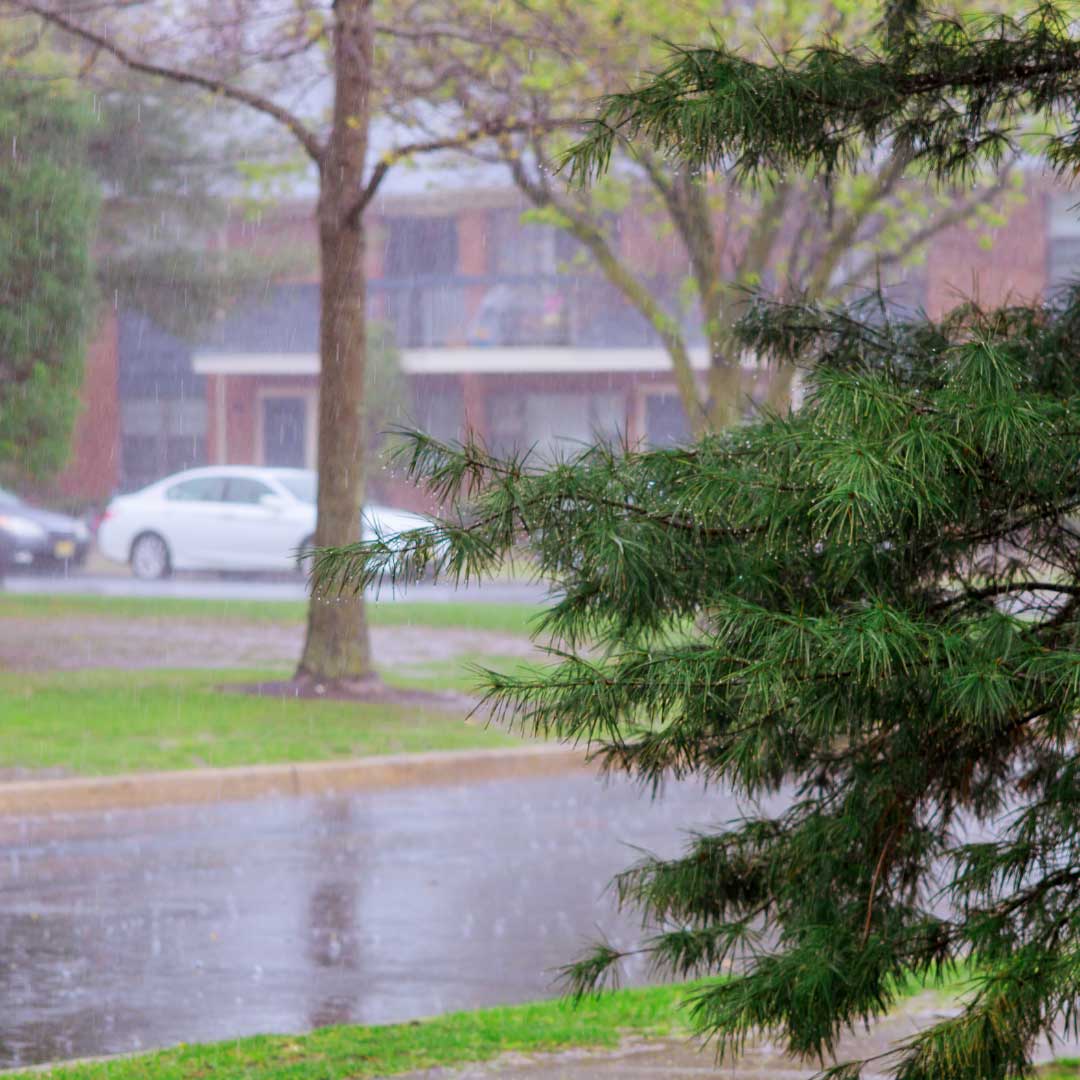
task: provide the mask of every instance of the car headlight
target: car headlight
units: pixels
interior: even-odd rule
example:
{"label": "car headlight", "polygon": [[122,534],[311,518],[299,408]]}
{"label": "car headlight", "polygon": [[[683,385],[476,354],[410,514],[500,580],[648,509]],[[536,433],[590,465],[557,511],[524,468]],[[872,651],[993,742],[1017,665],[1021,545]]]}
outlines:
{"label": "car headlight", "polygon": [[25,518],[9,515],[0,515],[0,529],[20,539],[33,540],[44,538],[48,534],[43,527]]}
{"label": "car headlight", "polygon": [[73,530],[77,540],[81,542],[89,539],[90,535],[88,527],[81,521],[76,521]]}

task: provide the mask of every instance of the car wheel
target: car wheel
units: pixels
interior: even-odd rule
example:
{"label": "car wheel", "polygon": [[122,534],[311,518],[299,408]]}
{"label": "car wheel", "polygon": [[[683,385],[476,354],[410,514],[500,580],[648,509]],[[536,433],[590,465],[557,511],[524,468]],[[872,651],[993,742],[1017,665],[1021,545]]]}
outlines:
{"label": "car wheel", "polygon": [[154,580],[166,577],[171,573],[171,565],[169,549],[164,539],[155,533],[145,533],[136,538],[131,548],[130,563],[134,577],[145,580]]}
{"label": "car wheel", "polygon": [[303,540],[299,546],[295,561],[296,572],[306,579],[311,572],[313,561],[310,555],[306,557],[300,553],[312,547],[314,543],[314,536],[308,536]]}

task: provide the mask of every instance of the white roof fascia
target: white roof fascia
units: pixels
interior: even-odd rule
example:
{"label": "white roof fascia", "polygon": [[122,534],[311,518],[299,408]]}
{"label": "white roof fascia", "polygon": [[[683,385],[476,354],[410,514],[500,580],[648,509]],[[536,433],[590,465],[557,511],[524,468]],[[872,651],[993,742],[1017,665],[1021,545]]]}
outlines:
{"label": "white roof fascia", "polygon": [[[635,372],[663,372],[671,369],[670,357],[663,349],[653,348],[482,347],[478,348],[440,348],[403,350],[402,367],[406,374],[537,374]],[[320,371],[317,353],[196,353],[192,360],[195,373],[205,375],[316,375]],[[703,348],[690,349],[691,363],[696,370],[707,369],[707,354]]]}
{"label": "white roof fascia", "polygon": [[286,376],[319,374],[320,368],[318,353],[289,353],[281,354],[259,353],[194,353],[192,361],[193,373],[204,375],[279,375]]}
{"label": "white roof fascia", "polygon": [[[671,359],[663,349],[654,348],[493,347],[475,348],[442,348],[407,350],[403,353],[403,369],[410,374],[470,373],[477,374],[533,374],[632,372],[658,372],[671,370]],[[704,370],[706,366],[705,350],[693,350],[691,358],[694,367]]]}

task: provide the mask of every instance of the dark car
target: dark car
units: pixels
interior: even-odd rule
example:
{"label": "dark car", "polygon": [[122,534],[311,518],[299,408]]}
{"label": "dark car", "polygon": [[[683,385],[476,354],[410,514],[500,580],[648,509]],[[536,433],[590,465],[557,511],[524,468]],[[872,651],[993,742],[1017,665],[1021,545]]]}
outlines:
{"label": "dark car", "polygon": [[69,516],[32,507],[15,495],[0,487],[0,572],[18,568],[59,568],[81,565],[86,557],[90,543],[90,532],[82,522]]}

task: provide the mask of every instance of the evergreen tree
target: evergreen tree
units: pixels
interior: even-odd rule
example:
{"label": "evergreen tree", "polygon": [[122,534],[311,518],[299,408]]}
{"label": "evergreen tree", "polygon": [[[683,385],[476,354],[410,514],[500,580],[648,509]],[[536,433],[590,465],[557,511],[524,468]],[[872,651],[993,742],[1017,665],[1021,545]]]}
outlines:
{"label": "evergreen tree", "polygon": [[[90,144],[90,162],[102,185],[103,196],[95,254],[95,270],[100,292],[116,306],[135,308],[173,334],[191,337],[205,331],[207,324],[237,303],[256,295],[274,275],[290,276],[314,270],[315,251],[239,252],[220,243],[230,213],[236,213],[244,175],[277,174],[290,168],[285,152],[292,148],[265,135],[246,135],[235,111],[218,101],[202,107],[175,85],[132,79],[95,95],[100,120]],[[229,139],[220,135],[229,128],[240,133]]]}
{"label": "evergreen tree", "polygon": [[[759,301],[739,326],[745,347],[811,366],[804,407],[664,452],[598,445],[557,461],[494,457],[475,441],[451,447],[414,433],[405,451],[412,476],[427,481],[449,509],[432,530],[321,553],[315,576],[326,590],[415,575],[426,565],[455,579],[487,574],[524,543],[557,590],[537,629],[552,642],[551,663],[512,676],[486,673],[488,705],[527,729],[588,744],[604,765],[659,784],[666,776],[701,776],[744,797],[747,815],[722,830],[696,836],[679,859],[647,859],[618,878],[618,896],[655,927],[644,948],[659,969],[681,976],[725,973],[694,993],[694,1020],[721,1050],[737,1050],[752,1032],[767,1032],[799,1056],[828,1058],[842,1033],[889,1010],[906,975],[935,975],[959,965],[972,974],[961,1012],[920,1032],[871,1067],[904,1080],[979,1080],[1026,1075],[1039,1038],[1077,1025],[1080,979],[1080,770],[1076,749],[1080,671],[1080,288],[1045,306],[957,310],[942,321],[897,322],[873,303],[842,311]],[[616,138],[642,139],[694,167],[736,167],[749,176],[809,165],[828,173],[860,163],[876,146],[900,144],[928,172],[951,179],[996,161],[1033,117],[1052,165],[1070,170],[1080,158],[1080,47],[1064,9],[1045,4],[1027,17],[955,21],[925,15],[910,3],[889,7],[876,49],[843,50],[830,43],[754,65],[720,48],[678,53],[671,67],[638,90],[609,100],[602,120],[570,160],[580,176],[603,168]],[[604,945],[567,970],[575,990],[587,992],[618,971],[620,953]],[[853,1080],[871,1066],[858,1061],[825,1068],[824,1075]],[[779,812],[761,809],[765,796],[779,796]]]}
{"label": "evergreen tree", "polygon": [[97,208],[96,185],[86,157],[94,119],[87,103],[36,72],[11,72],[0,80],[0,392],[0,470],[16,479],[47,475],[62,467],[67,457],[82,376],[85,341],[96,298],[89,256]]}

